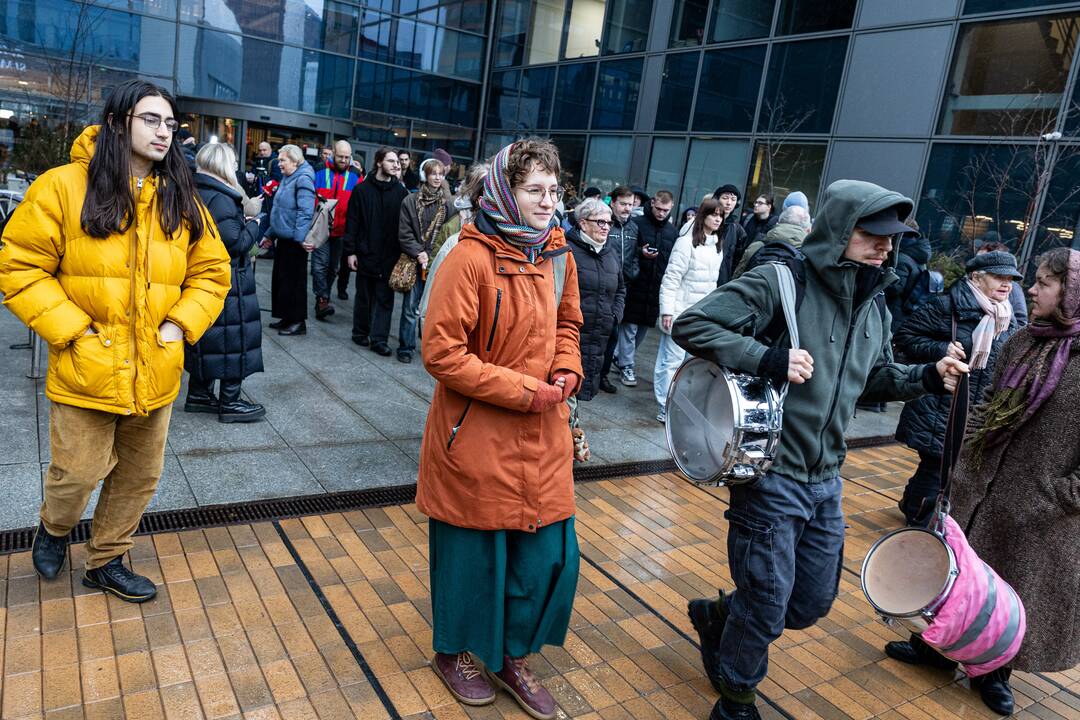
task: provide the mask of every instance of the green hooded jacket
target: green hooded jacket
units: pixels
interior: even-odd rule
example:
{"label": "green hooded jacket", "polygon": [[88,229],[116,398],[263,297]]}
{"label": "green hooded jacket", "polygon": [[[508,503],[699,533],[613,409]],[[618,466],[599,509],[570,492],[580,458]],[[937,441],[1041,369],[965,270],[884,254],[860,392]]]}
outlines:
{"label": "green hooded jacket", "polygon": [[[784,406],[783,430],[772,472],[797,481],[818,482],[837,476],[846,454],[844,434],[859,399],[871,402],[911,399],[943,388],[932,365],[904,366],[892,362],[889,313],[880,311],[873,298],[895,281],[896,247],[882,269],[859,265],[842,257],[858,218],[898,205],[900,218],[909,215],[913,203],[900,194],[863,181],[839,180],[827,187],[820,213],[800,250],[806,257],[806,289],[797,319],[802,347],[814,358],[814,376],[802,385],[791,384]],[[771,264],[754,268],[715,291],[682,314],[673,325],[672,338],[690,353],[739,372],[757,374],[768,346],[754,336],[765,330],[775,314],[782,313],[776,270]],[[788,344],[787,332],[778,342]]]}

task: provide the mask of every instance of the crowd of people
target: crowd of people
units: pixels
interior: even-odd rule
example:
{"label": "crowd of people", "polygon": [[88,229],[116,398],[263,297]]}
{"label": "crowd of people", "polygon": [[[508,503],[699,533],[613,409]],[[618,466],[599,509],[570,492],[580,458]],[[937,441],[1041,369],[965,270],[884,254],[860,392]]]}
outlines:
{"label": "crowd of people", "polygon": [[[935,507],[950,396],[968,373],[975,409],[953,479],[954,514],[973,546],[1019,592],[1028,610],[1028,640],[1009,666],[971,680],[990,709],[1011,714],[1010,669],[1064,671],[1080,663],[1080,464],[1074,412],[1080,391],[1080,250],[1056,249],[1039,258],[1028,306],[1018,285],[1023,276],[1007,247],[987,242],[966,264],[966,274],[946,289],[936,287],[908,198],[870,183],[843,179],[830,184],[814,209],[803,192],[788,192],[778,211],[772,195],[759,194],[741,216],[739,187],[724,183],[675,220],[673,192],[622,186],[568,198],[556,146],[536,137],[514,142],[470,169],[456,195],[447,185],[450,157],[439,151],[415,164],[407,151],[381,147],[366,177],[344,141],[322,150],[261,144],[250,170],[240,174],[232,148],[180,138],[176,104],[163,88],[135,79],[112,90],[100,119],[74,142],[72,161],[37,178],[6,228],[0,253],[0,291],[8,308],[49,344],[50,458],[31,559],[42,579],[55,579],[67,558],[68,535],[101,482],[82,582],[133,603],[154,598],[157,586],[122,562],[161,473],[171,411],[185,367],[190,375],[185,411],[215,413],[222,422],[257,422],[267,410],[240,397],[243,379],[263,369],[261,320],[251,259],[259,246],[273,253],[271,327],[286,337],[306,334],[309,272],[317,321],[332,317],[331,287],[345,301],[355,271],[352,341],[408,364],[418,352],[436,385],[422,437],[416,503],[428,518],[433,670],[462,704],[485,705],[504,689],[534,718],[555,718],[557,702],[528,664],[529,655],[566,640],[579,573],[572,465],[588,456],[578,404],[617,390],[609,376],[636,387],[641,344],[655,327],[661,332],[651,388],[663,423],[672,375],[688,354],[788,387],[777,457],[762,478],[731,487],[726,556],[736,590],[688,603],[707,676],[719,694],[710,720],[753,720],[771,646],[785,629],[807,629],[828,613],[837,594],[844,546],[841,469],[846,453],[844,435],[858,402],[907,401],[896,436],[921,456],[899,506],[910,525],[926,526]],[[799,347],[790,348],[782,320],[778,263],[797,268]],[[896,660],[951,670],[956,665],[914,635],[884,648]],[[395,293],[402,297],[396,349],[389,347]]]}

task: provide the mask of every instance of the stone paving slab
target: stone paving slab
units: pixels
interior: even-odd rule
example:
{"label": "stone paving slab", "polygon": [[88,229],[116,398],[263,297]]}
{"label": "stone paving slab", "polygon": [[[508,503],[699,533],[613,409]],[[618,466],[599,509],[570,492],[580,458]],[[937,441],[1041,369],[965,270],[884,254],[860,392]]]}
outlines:
{"label": "stone paving slab", "polygon": [[[352,302],[334,300],[337,310],[328,323],[309,319],[306,337],[281,337],[264,326],[272,319],[264,312],[263,350],[266,370],[244,381],[244,395],[268,408],[265,423],[222,425],[212,415],[183,413],[185,384],[174,407],[167,452],[176,459],[168,464],[152,509],[175,508],[181,503],[206,504],[395,485],[415,481],[420,440],[434,383],[417,356],[408,366],[351,343]],[[659,331],[652,331],[638,352],[638,386],[629,388],[617,383],[617,394],[602,393],[579,407],[595,464],[668,458],[663,427],[656,421],[651,379]],[[10,344],[26,341],[26,329],[6,310],[0,310],[0,449],[0,464],[49,463],[47,399],[41,381],[28,380],[29,351],[8,349]],[[0,529],[32,526],[37,519],[30,509],[41,503],[40,490],[28,489],[26,501],[0,508]],[[892,434],[900,404],[884,414],[860,413],[853,425],[852,436]],[[256,271],[261,304],[269,308],[270,262],[258,261]],[[391,346],[395,347],[400,298],[395,301]],[[96,493],[86,514],[92,514]]]}
{"label": "stone paving slab", "polygon": [[[158,598],[138,606],[84,588],[78,581],[86,546],[72,545],[70,561],[56,581],[39,581],[26,552],[0,556],[0,706],[3,718],[222,718],[239,719],[342,718],[428,720],[528,720],[504,691],[488,707],[468,708],[456,703],[430,669],[431,627],[426,519],[411,505],[138,537],[129,562],[159,585]],[[685,612],[687,599],[733,588],[726,560],[726,489],[702,489],[671,473],[578,484],[576,525],[582,557],[577,596],[565,646],[546,648],[529,662],[557,699],[561,719],[705,720],[717,696],[702,671],[696,638]],[[885,657],[881,646],[898,636],[876,620],[859,587],[858,569],[865,550],[882,534],[903,524],[895,503],[901,488],[897,480],[915,464],[912,452],[894,447],[852,451],[845,467],[844,505],[849,525],[840,595],[829,615],[807,631],[786,631],[774,646],[758,705],[764,719],[835,720],[992,720],[961,674],[907,666]],[[1065,672],[1012,675],[1018,718],[1048,720],[1080,719],[1080,667]]]}

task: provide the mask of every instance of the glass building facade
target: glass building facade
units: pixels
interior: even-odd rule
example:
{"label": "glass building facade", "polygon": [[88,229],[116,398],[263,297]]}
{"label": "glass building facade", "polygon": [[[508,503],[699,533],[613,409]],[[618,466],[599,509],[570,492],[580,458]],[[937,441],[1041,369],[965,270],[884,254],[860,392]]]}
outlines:
{"label": "glass building facade", "polygon": [[1080,92],[1077,86],[1080,3],[1046,0],[648,0],[8,0],[0,6],[0,121],[61,112],[57,98],[77,85],[81,105],[93,105],[115,81],[136,74],[172,88],[195,134],[225,138],[246,153],[261,139],[317,144],[347,136],[361,152],[386,143],[423,153],[443,146],[464,164],[526,134],[550,136],[562,151],[568,188],[628,183],[673,191],[681,211],[724,182],[744,188],[747,196],[804,191],[813,205],[828,182],[843,177],[865,178],[896,189],[916,199],[918,222],[940,251],[965,253],[984,240],[1002,239],[1026,258],[1054,244],[1075,244],[1080,206]]}

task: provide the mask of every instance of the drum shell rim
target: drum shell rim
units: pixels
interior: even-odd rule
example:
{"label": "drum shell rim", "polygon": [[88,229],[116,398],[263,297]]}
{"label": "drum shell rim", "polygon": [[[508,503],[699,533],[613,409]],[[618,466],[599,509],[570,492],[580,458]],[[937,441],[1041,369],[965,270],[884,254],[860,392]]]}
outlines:
{"label": "drum shell rim", "polygon": [[[746,430],[737,424],[745,414],[745,403],[735,399],[744,397],[735,379],[740,376],[755,377],[750,373],[743,373],[717,364],[703,358],[691,357],[681,364],[673,377],[665,406],[668,421],[665,425],[665,439],[672,458],[680,472],[697,485],[724,484],[725,480],[732,477],[736,461],[734,455],[727,457],[716,473],[706,478],[694,477],[682,463],[677,452],[673,451],[672,433],[670,421],[674,394],[671,390],[688,366],[703,364],[718,369],[729,390],[729,400],[732,405],[732,415],[736,422],[729,445],[738,448],[742,445]],[[773,461],[781,439],[783,408],[782,398],[771,382],[766,381],[764,383],[764,401],[775,410],[777,417],[776,427],[770,431],[767,446],[770,456],[763,467],[759,468],[758,476],[763,476]],[[737,480],[734,484],[740,484],[751,480]]]}
{"label": "drum shell rim", "polygon": [[[903,620],[903,619],[923,617],[932,621],[933,617],[947,599],[959,574],[959,568],[954,551],[948,543],[943,535],[925,528],[903,527],[892,531],[878,539],[867,552],[861,566],[860,583],[864,595],[877,614],[884,617]],[[899,613],[888,611],[878,606],[870,595],[866,586],[866,581],[868,565],[876,549],[889,538],[905,532],[919,532],[928,534],[939,540],[944,547],[949,561],[949,570],[943,587],[928,604],[917,610],[906,613]]]}

